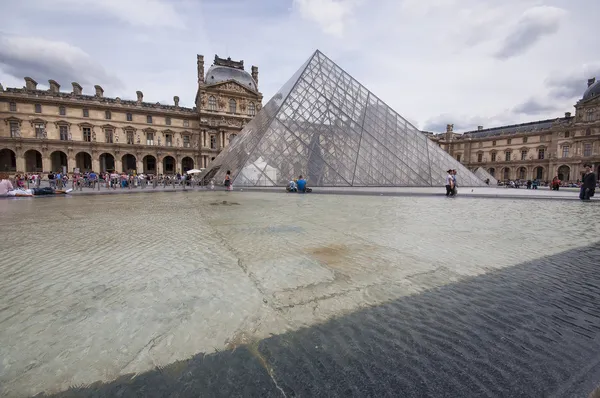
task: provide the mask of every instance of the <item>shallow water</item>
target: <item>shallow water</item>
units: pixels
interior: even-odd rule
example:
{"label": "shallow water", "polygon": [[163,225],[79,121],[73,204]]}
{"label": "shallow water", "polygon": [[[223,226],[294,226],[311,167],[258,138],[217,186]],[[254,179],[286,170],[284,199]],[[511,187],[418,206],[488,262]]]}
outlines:
{"label": "shallow water", "polygon": [[[482,199],[309,195],[233,192],[174,193],[0,200],[0,275],[0,392],[10,396],[63,391],[70,386],[110,381],[124,374],[143,373],[201,353],[211,353],[250,344],[214,361],[216,367],[237,364],[251,373],[256,372],[257,393],[314,395],[381,394],[472,396],[518,395],[518,391],[548,395],[568,382],[580,363],[595,358],[600,326],[597,274],[600,206],[593,203]],[[208,383],[194,388],[215,394],[239,394],[233,378],[222,379],[233,386],[206,390]],[[539,383],[513,375],[540,376]],[[185,384],[170,382],[173,392]],[[463,375],[474,363],[476,370]]]}

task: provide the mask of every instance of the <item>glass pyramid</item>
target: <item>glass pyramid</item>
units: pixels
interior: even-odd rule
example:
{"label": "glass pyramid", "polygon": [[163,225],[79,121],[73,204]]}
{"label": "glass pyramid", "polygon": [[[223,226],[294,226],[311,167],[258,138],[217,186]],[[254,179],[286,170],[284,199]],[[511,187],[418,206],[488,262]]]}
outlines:
{"label": "glass pyramid", "polygon": [[292,179],[302,175],[307,179],[309,186],[409,186],[413,187],[444,186],[447,169],[456,169],[458,186],[483,186],[483,182],[323,54],[317,50],[247,125],[230,145],[213,161],[203,177],[206,182],[213,178],[217,184],[224,180],[226,171],[230,170],[235,186],[285,186]]}
{"label": "glass pyramid", "polygon": [[474,174],[483,181],[489,180],[489,185],[492,186],[497,186],[498,182],[490,173],[483,168],[481,167],[480,167],[475,170]]}

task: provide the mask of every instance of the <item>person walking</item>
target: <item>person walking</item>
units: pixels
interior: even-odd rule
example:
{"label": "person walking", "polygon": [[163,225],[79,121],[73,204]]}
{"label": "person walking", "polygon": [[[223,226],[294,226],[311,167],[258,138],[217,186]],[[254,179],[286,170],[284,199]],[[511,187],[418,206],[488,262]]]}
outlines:
{"label": "person walking", "polygon": [[456,174],[457,176],[457,170],[453,169],[452,171],[453,185],[452,192],[451,196],[456,196],[457,192],[457,179]]}
{"label": "person walking", "polygon": [[580,200],[590,200],[591,197],[594,196],[596,183],[596,178],[595,173],[592,172],[592,167],[589,163],[584,165],[586,171],[583,178],[582,177],[582,182],[580,190],[580,194],[579,196]]}
{"label": "person walking", "polygon": [[446,182],[445,183],[446,191],[446,195],[448,198],[451,194],[453,190],[453,182],[454,180],[452,175],[452,171],[450,168],[449,170],[447,170]]}

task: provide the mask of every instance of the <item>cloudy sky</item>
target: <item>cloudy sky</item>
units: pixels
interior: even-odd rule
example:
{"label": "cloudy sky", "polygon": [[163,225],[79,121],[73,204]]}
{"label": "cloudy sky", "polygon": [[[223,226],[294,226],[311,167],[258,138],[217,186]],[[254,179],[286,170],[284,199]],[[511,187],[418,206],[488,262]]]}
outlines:
{"label": "cloudy sky", "polygon": [[421,129],[439,132],[450,122],[461,132],[482,125],[486,127],[557,117],[570,110],[583,92],[589,77],[600,76],[600,39],[597,29],[600,0],[204,0],[1,0],[4,17],[0,26],[0,82],[6,87],[23,87],[23,76],[30,76],[47,88],[47,79],[56,79],[65,91],[71,91],[71,81],[78,81],[84,88],[84,93],[93,94],[95,83],[104,87],[106,96],[134,99],[136,90],[144,91],[144,101],[171,103],[174,95],[180,96],[182,105],[193,106],[197,85],[196,54],[204,54],[209,67],[215,54],[244,60],[248,70],[251,64],[259,66],[259,87],[267,101],[316,48],[322,51],[402,115]]}

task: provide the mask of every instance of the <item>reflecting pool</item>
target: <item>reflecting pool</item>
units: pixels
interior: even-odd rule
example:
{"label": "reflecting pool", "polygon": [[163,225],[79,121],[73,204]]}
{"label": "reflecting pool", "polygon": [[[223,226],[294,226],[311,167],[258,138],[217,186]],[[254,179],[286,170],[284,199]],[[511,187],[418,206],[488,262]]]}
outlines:
{"label": "reflecting pool", "polygon": [[77,395],[142,394],[146,396],[178,395],[344,396],[385,395],[408,396],[543,396],[567,393],[599,357],[600,337],[600,223],[600,207],[594,203],[531,200],[313,195],[236,192],[176,192],[170,193],[0,200],[0,359],[0,393],[9,396],[60,393],[75,385]]}

